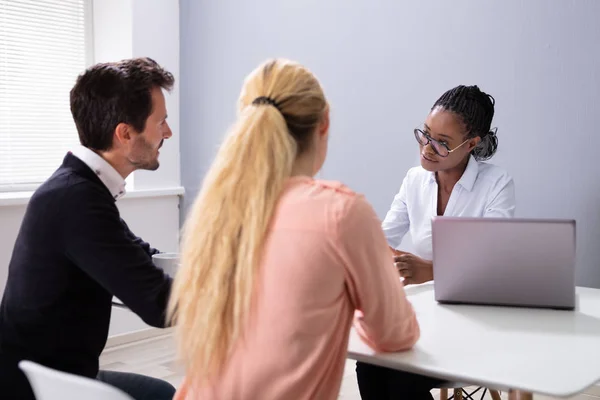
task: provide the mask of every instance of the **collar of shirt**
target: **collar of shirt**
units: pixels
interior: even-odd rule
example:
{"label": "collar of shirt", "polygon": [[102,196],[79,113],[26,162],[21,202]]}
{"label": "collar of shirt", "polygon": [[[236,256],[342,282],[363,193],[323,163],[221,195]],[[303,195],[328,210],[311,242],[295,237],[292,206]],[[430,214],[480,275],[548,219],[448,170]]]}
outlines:
{"label": "collar of shirt", "polygon": [[[457,183],[466,190],[470,192],[472,191],[479,172],[479,164],[471,154],[467,166],[462,176]],[[429,183],[436,183],[436,177],[434,172],[431,172],[430,175]]]}
{"label": "collar of shirt", "polygon": [[[431,219],[438,215],[438,190],[434,174],[419,166],[409,170],[382,224],[383,230],[390,246],[397,248],[402,244],[404,237],[410,230],[411,240],[405,245],[413,245],[407,249],[422,258],[429,260],[433,258],[432,247],[432,230]],[[515,208],[515,195],[514,182],[508,173],[501,168],[489,163],[479,162],[471,156],[462,177],[454,187],[450,196],[443,216],[456,217],[468,217],[472,218],[493,217],[510,218],[514,216]]]}
{"label": "collar of shirt", "polygon": [[115,200],[117,200],[125,194],[125,187],[126,183],[122,176],[118,173],[114,167],[98,154],[88,148],[80,146],[70,152],[87,165],[99,178],[107,188]]}

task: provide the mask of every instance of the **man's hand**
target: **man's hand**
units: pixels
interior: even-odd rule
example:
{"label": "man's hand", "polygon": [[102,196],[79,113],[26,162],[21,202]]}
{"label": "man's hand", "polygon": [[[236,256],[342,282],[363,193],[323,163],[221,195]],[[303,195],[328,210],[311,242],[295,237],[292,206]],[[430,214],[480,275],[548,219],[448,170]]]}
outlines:
{"label": "man's hand", "polygon": [[419,284],[433,280],[433,266],[432,261],[428,261],[414,255],[413,254],[392,249],[394,261],[394,263],[401,277],[404,277],[404,285],[415,284]]}

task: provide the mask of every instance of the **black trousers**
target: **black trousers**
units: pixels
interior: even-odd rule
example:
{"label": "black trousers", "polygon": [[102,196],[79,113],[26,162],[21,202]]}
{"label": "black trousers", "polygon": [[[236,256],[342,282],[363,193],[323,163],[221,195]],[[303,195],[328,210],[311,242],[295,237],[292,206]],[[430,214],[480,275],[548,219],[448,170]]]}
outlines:
{"label": "black trousers", "polygon": [[424,376],[391,369],[360,362],[356,362],[356,370],[359,389],[362,400],[426,400],[434,399],[430,392],[434,388],[439,387],[444,381]]}
{"label": "black trousers", "polygon": [[[97,379],[120,389],[127,393],[136,400],[171,400],[175,393],[175,388],[167,382],[157,379],[141,375],[126,373],[104,371],[100,371],[98,375]],[[36,400],[28,380],[23,372],[19,369],[17,365],[20,359],[9,355],[0,353],[0,400]]]}
{"label": "black trousers", "polygon": [[107,371],[100,370],[98,374],[97,379],[103,382],[118,388],[132,397],[136,400],[172,400],[175,394],[175,389],[172,385],[165,381],[147,376],[137,374],[121,372]]}

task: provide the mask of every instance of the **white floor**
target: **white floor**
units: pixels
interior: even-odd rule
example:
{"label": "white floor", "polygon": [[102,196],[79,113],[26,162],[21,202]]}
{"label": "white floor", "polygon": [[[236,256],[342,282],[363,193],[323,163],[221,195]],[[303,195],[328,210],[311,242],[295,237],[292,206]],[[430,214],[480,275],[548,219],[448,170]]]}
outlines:
{"label": "white floor", "polygon": [[[140,373],[169,381],[177,388],[183,379],[183,372],[178,366],[176,362],[174,345],[171,335],[166,335],[160,337],[141,341],[131,344],[111,348],[106,350],[101,357],[100,364],[102,369]],[[340,392],[339,399],[348,400],[360,400],[354,369],[354,362],[348,359]],[[571,400],[600,400],[600,386],[595,386],[584,394],[571,398]],[[534,396],[535,399],[544,400],[551,400],[544,396]],[[480,399],[480,395],[476,395],[475,399]],[[507,398],[505,393],[502,398]],[[433,394],[437,399],[437,393]],[[486,395],[486,399],[492,398]]]}

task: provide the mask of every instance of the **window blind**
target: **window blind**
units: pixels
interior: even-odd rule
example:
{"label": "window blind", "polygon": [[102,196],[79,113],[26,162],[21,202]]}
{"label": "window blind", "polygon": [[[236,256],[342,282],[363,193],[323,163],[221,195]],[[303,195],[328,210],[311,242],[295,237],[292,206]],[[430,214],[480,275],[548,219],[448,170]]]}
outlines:
{"label": "window blind", "polygon": [[88,26],[88,0],[0,0],[0,191],[32,190],[51,175],[59,165],[66,152],[79,143],[78,137],[70,111],[69,93],[77,77],[90,62]]}

